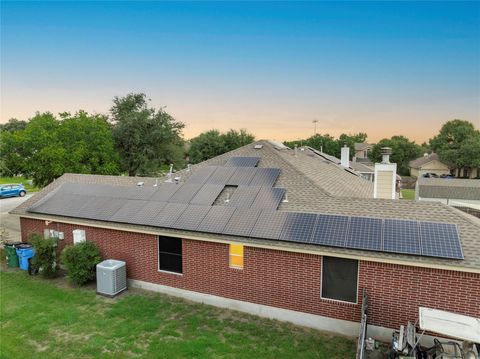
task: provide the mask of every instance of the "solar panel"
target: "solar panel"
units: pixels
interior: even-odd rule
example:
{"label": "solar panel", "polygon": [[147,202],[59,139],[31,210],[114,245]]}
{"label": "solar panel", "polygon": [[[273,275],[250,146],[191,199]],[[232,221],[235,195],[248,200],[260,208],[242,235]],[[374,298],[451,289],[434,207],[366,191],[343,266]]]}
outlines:
{"label": "solar panel", "polygon": [[186,182],[187,183],[193,184],[194,183],[198,183],[202,184],[207,182],[208,178],[214,173],[217,168],[217,166],[204,166],[206,167],[202,167],[193,169],[191,174],[188,178]]}
{"label": "solar panel", "polygon": [[420,229],[422,254],[426,256],[438,257],[456,259],[462,259],[464,258],[456,225],[452,224],[428,222],[420,222]]}
{"label": "solar panel", "polygon": [[349,248],[353,248],[369,250],[380,251],[382,250],[382,219],[359,217],[351,217],[347,236],[346,247]]}
{"label": "solar panel", "polygon": [[386,219],[384,223],[384,231],[383,238],[384,246],[383,248],[385,252],[402,253],[421,255],[421,252],[419,226],[417,221],[397,220]]}
{"label": "solar panel", "polygon": [[225,234],[241,236],[246,237],[250,236],[252,229],[259,217],[261,213],[261,209],[245,208],[236,208],[234,213],[228,222],[223,232]]}
{"label": "solar panel", "polygon": [[260,216],[254,226],[251,233],[250,232],[250,237],[262,238],[269,239],[279,239],[282,231],[283,226],[286,220],[287,214],[286,212],[271,211],[267,210],[263,210]]}
{"label": "solar panel", "polygon": [[315,244],[328,246],[343,247],[345,246],[347,231],[348,230],[349,218],[348,216],[329,215],[317,214],[317,220],[315,230],[312,237],[312,243]]}
{"label": "solar panel", "polygon": [[255,199],[251,205],[252,208],[270,209],[274,210],[277,209],[285,193],[285,189],[283,188],[262,187],[258,193]]}
{"label": "solar panel", "polygon": [[166,206],[167,202],[163,202],[151,201],[146,204],[139,212],[132,216],[131,223],[145,225],[154,225],[156,218],[163,208]]}
{"label": "solar panel", "polygon": [[178,183],[180,184],[168,183],[163,183],[157,187],[157,189],[152,195],[150,199],[150,200],[155,201],[162,202],[166,202],[179,190],[180,190],[183,185],[184,184]]}
{"label": "solar panel", "polygon": [[225,185],[211,184],[205,184],[197,193],[190,202],[190,204],[207,205],[212,205],[216,199],[223,189]]}
{"label": "solar panel", "polygon": [[255,174],[258,169],[255,167],[238,167],[233,174],[229,179],[226,184],[229,185],[234,185],[238,186],[243,185],[248,185],[251,181]]}
{"label": "solar panel", "polygon": [[202,186],[202,184],[190,184],[184,183],[182,187],[173,194],[168,201],[168,202],[175,203],[183,203],[188,204],[193,198],[200,189]]}
{"label": "solar panel", "polygon": [[165,227],[170,227],[176,222],[183,212],[187,209],[188,205],[183,203],[167,203],[156,217],[152,221],[152,226]]}
{"label": "solar panel", "polygon": [[107,220],[113,216],[125,203],[127,199],[122,199],[103,197],[91,197],[89,201],[83,206],[79,210],[77,216],[83,218],[98,220]]}
{"label": "solar panel", "polygon": [[311,242],[311,238],[315,227],[315,223],[317,219],[317,215],[310,213],[288,213],[279,239],[281,240],[297,242],[304,242],[308,243]]}
{"label": "solar panel", "polygon": [[224,185],[228,182],[230,177],[234,174],[236,168],[232,167],[217,167],[214,173],[208,178],[207,183],[217,184],[221,184]]}
{"label": "solar panel", "polygon": [[225,166],[244,167],[255,167],[258,163],[260,159],[260,157],[232,157],[226,162]]}
{"label": "solar panel", "polygon": [[280,173],[280,169],[276,168],[257,168],[255,176],[254,176],[249,184],[251,186],[273,186],[273,185],[277,179]]}
{"label": "solar panel", "polygon": [[231,217],[235,211],[235,208],[231,207],[221,206],[212,206],[209,211],[200,224],[197,229],[198,231],[203,232],[218,233],[222,233],[224,229]]}
{"label": "solar panel", "polygon": [[95,197],[91,196],[85,196],[74,194],[69,194],[55,193],[55,194],[42,200],[42,201],[28,209],[29,212],[33,212],[46,214],[67,216],[72,217],[77,216],[81,208],[89,201]]}
{"label": "solar panel", "polygon": [[172,226],[172,228],[195,231],[199,225],[210,209],[210,206],[189,205],[184,212],[180,215],[178,219]]}
{"label": "solar panel", "polygon": [[115,222],[127,223],[131,223],[134,216],[144,207],[150,202],[142,200],[127,200],[119,209],[109,220]]}
{"label": "solar panel", "polygon": [[232,195],[227,205],[235,207],[250,207],[254,201],[261,187],[247,186],[239,186]]}

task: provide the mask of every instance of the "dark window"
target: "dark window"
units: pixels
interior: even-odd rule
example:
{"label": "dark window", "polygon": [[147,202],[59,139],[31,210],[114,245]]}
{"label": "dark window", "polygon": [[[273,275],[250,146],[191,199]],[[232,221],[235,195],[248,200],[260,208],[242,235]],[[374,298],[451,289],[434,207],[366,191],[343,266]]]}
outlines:
{"label": "dark window", "polygon": [[322,262],[323,262],[322,275],[322,285],[321,294],[322,298],[326,298],[338,300],[355,303],[357,302],[358,260],[329,257],[324,256]]}
{"label": "dark window", "polygon": [[182,238],[177,238],[159,236],[159,269],[161,270],[179,273],[182,273]]}

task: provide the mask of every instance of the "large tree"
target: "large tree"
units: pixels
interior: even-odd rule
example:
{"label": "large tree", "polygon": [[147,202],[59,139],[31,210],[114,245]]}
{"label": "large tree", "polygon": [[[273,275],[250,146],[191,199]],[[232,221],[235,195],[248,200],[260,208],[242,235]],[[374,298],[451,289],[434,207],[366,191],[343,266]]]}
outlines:
{"label": "large tree", "polygon": [[24,130],[9,132],[5,131],[1,133],[0,155],[3,165],[2,172],[9,175],[22,175],[33,178],[37,185],[43,186],[49,183],[66,172],[100,174],[118,174],[119,169],[118,162],[118,156],[114,149],[113,140],[109,125],[104,117],[97,115],[89,115],[82,111],[74,115],[67,113],[61,114],[61,119],[57,119],[52,113],[37,113],[28,123]]}
{"label": "large tree", "polygon": [[372,151],[368,154],[372,162],[379,162],[382,160],[381,149],[383,147],[388,147],[392,148],[392,154],[390,157],[391,162],[397,163],[397,170],[400,175],[409,175],[409,162],[423,154],[422,147],[407,138],[403,136],[394,136],[389,139],[383,139],[373,146]]}
{"label": "large tree", "polygon": [[430,146],[433,151],[437,153],[441,161],[446,163],[451,166],[459,168],[464,167],[480,167],[480,131],[474,128],[473,124],[467,121],[456,119],[447,122],[443,125],[438,135],[430,140]]}
{"label": "large tree", "polygon": [[225,153],[253,142],[255,137],[244,129],[238,131],[232,129],[223,134],[216,130],[210,130],[202,133],[190,141],[189,156],[189,160],[193,163],[197,163]]}
{"label": "large tree", "polygon": [[117,148],[120,154],[122,169],[127,172],[129,176],[155,174],[165,165],[172,163],[178,168],[184,164],[184,158],[183,141],[181,135],[184,124],[176,120],[162,108],[158,109],[149,107],[148,100],[144,93],[131,93],[124,97],[115,97],[111,112],[111,116],[113,127],[113,134]]}
{"label": "large tree", "polygon": [[0,131],[4,131],[13,132],[25,129],[26,125],[27,125],[27,121],[19,120],[15,118],[11,118],[8,122],[4,124],[0,124]]}

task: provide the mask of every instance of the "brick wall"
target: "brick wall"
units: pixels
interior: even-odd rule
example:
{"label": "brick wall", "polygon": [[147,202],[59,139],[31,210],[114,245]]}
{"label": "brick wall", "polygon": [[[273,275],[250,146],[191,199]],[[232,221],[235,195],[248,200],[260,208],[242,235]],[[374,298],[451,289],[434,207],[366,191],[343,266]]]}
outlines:
{"label": "brick wall", "polygon": [[321,256],[249,247],[245,247],[243,270],[229,268],[228,245],[183,239],[183,275],[172,274],[158,271],[157,241],[156,236],[83,226],[57,223],[52,223],[47,227],[44,221],[21,218],[22,237],[25,241],[30,232],[43,233],[44,227],[64,232],[65,238],[60,247],[73,243],[72,230],[85,229],[87,240],[95,241],[99,245],[103,257],[127,261],[127,274],[129,278],[250,302],[352,321],[360,321],[361,292],[366,289],[370,296],[369,324],[393,328],[417,319],[419,306],[448,310],[480,318],[480,275],[433,269],[426,269],[407,266],[360,261],[359,268],[359,305],[320,299]]}

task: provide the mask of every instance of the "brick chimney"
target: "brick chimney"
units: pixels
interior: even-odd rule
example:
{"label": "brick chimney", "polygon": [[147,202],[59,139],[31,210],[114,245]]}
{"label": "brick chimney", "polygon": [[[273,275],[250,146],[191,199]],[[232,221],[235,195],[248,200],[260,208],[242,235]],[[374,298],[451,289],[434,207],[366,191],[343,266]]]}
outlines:
{"label": "brick chimney", "polygon": [[390,163],[390,156],[392,153],[392,149],[388,147],[381,148],[382,159],[382,163],[376,163],[375,166],[374,194],[374,198],[391,199],[396,199],[396,179],[397,163]]}

